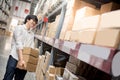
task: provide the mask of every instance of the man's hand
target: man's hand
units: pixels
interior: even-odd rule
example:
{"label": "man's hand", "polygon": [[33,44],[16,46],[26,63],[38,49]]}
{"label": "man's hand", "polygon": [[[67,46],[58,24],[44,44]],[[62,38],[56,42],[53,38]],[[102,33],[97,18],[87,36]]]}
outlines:
{"label": "man's hand", "polygon": [[17,64],[17,68],[22,69],[26,69],[26,65],[24,60],[19,60]]}

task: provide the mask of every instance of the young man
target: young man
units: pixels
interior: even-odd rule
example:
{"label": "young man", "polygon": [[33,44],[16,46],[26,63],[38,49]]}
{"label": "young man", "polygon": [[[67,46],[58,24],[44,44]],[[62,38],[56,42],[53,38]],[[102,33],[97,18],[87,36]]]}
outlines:
{"label": "young man", "polygon": [[24,78],[27,72],[28,71],[16,68],[16,64],[17,65],[20,67],[25,67],[25,63],[23,59],[22,52],[23,47],[29,47],[34,48],[34,33],[32,31],[33,28],[35,28],[38,21],[37,17],[34,15],[29,15],[25,18],[24,25],[20,25],[16,27],[15,28],[14,33],[13,31],[13,36],[11,48],[10,54],[7,64],[6,68],[6,72],[4,76],[3,80],[13,80],[13,76],[14,78],[14,80],[24,80]]}

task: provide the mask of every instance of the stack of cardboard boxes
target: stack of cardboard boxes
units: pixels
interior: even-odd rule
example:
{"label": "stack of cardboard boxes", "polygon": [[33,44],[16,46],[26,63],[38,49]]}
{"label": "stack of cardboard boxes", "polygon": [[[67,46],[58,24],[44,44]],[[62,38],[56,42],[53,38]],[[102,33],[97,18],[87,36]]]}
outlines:
{"label": "stack of cardboard boxes", "polygon": [[0,30],[0,35],[4,35],[5,31],[1,29]]}
{"label": "stack of cardboard boxes", "polygon": [[[23,58],[26,64],[26,67],[21,69],[24,69],[30,72],[35,72],[36,70],[36,65],[37,67],[39,53],[38,49],[33,49],[28,47],[24,47],[23,52]],[[19,68],[20,68],[18,65],[16,66]]]}
{"label": "stack of cardboard boxes", "polygon": [[[73,22],[72,29],[67,28],[68,29],[64,35],[65,35],[64,40],[66,40],[78,42],[82,43],[93,44],[103,46],[115,48],[118,48],[120,38],[119,37],[120,33],[119,29],[120,25],[119,20],[120,22],[119,18],[120,10],[116,10],[119,9],[120,9],[120,5],[116,3],[112,2],[104,4],[103,4],[100,9],[101,10],[96,10],[95,7],[88,6],[88,4],[85,8],[85,6],[76,10],[76,12]],[[65,29],[67,29],[64,26],[66,25],[63,25],[63,31]],[[66,21],[65,19],[64,23]],[[67,24],[69,24],[68,22]]]}
{"label": "stack of cardboard boxes", "polygon": [[64,68],[58,67],[52,66],[54,65],[49,65],[50,57],[51,56],[49,52],[48,53],[46,50],[45,55],[39,56],[39,59],[38,64],[36,70],[36,80],[56,80],[56,76],[62,76],[64,71]]}
{"label": "stack of cardboard boxes", "polygon": [[[82,0],[70,0],[68,1],[67,10],[65,16],[64,22],[61,33],[60,34],[60,39],[64,39],[65,35],[67,31],[71,31],[73,26],[76,15],[76,13],[80,8],[81,10],[80,17],[87,16],[88,14],[90,15],[92,14],[89,14],[91,12],[94,10],[95,10],[95,6],[86,2]],[[84,13],[87,13],[87,14],[86,16]],[[91,8],[90,10],[88,9]],[[92,11],[90,11],[91,9]]]}
{"label": "stack of cardboard boxes", "polygon": [[4,35],[10,37],[12,36],[12,32],[8,30],[6,30],[0,29],[0,35]]}
{"label": "stack of cardboard boxes", "polygon": [[120,18],[119,13],[120,15],[120,10],[115,10],[117,11],[114,11],[102,14],[101,17],[101,19],[98,31],[97,32],[95,39],[95,43],[93,44],[97,45],[106,46],[107,47],[118,48],[120,41],[120,23],[119,22]]}
{"label": "stack of cardboard boxes", "polygon": [[46,74],[46,80],[56,80],[57,77],[57,80],[61,79],[58,77],[62,77],[63,76],[64,68],[52,66],[53,65],[49,66],[48,70]]}
{"label": "stack of cardboard boxes", "polygon": [[47,72],[48,67],[50,59],[50,55],[51,56],[49,52],[47,51],[46,50],[45,55],[40,56],[39,59],[36,71],[36,79],[39,80],[44,80],[46,72]]}
{"label": "stack of cardboard boxes", "polygon": [[84,71],[84,66],[82,66],[83,64],[81,61],[76,58],[72,56],[70,56],[69,60],[66,65],[63,76],[63,80],[87,80],[85,78],[81,77],[77,76],[79,75],[82,75]]}

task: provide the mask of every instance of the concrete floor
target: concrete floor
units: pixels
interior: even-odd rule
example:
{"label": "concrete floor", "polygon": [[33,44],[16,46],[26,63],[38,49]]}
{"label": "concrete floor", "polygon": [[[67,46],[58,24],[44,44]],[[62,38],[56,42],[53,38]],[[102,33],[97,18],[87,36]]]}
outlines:
{"label": "concrete floor", "polygon": [[[0,80],[2,80],[5,72],[7,60],[9,55],[9,51],[11,47],[10,48],[11,44],[11,37],[1,36],[0,34]],[[26,75],[26,76],[24,80],[36,80],[35,77],[35,73],[28,72]]]}

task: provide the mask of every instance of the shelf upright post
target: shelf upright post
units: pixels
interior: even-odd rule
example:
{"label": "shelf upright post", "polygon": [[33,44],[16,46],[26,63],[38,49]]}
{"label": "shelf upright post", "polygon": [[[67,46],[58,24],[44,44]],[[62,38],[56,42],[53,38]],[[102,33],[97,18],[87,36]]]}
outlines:
{"label": "shelf upright post", "polygon": [[[60,19],[58,25],[56,35],[55,34],[55,39],[59,39],[60,34],[63,24],[66,11],[66,5],[63,5],[62,7]],[[53,65],[53,58],[54,50],[54,46],[53,48],[54,44],[52,47],[51,53],[50,64]]]}
{"label": "shelf upright post", "polygon": [[[46,34],[48,26],[48,21],[45,22],[44,20],[45,26],[45,30],[43,35],[42,36],[42,40],[40,50],[40,55],[42,55],[43,51],[43,44],[44,38]],[[43,27],[43,23],[41,23],[40,30],[41,33]]]}

